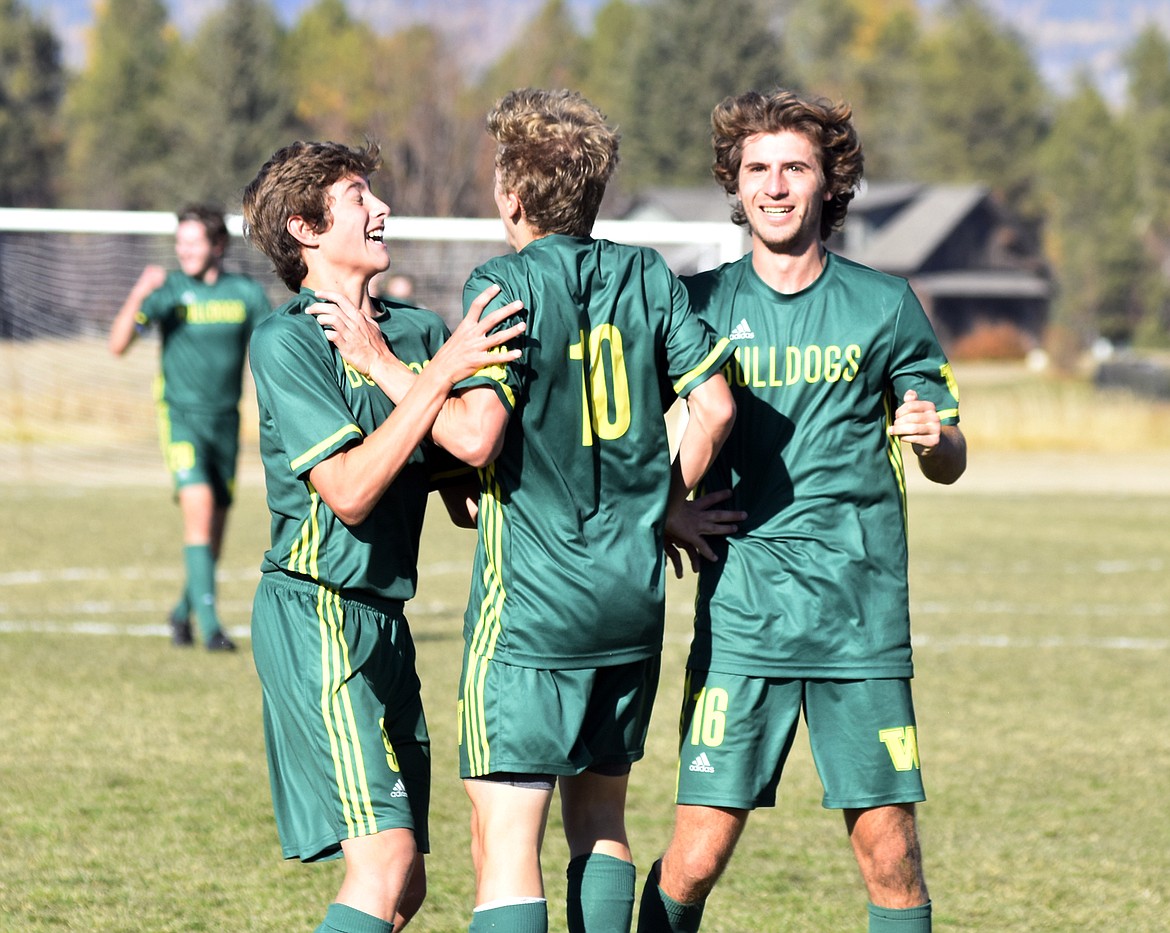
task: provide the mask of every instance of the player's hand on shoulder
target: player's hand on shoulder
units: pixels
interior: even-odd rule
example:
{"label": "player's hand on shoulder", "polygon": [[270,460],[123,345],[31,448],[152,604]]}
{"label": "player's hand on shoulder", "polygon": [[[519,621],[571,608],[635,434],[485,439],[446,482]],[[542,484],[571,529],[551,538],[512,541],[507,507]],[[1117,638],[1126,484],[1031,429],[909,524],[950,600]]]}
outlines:
{"label": "player's hand on shoulder", "polygon": [[362,309],[341,293],[323,290],[316,293],[321,302],[305,308],[306,313],[314,316],[323,329],[326,337],[337,349],[343,359],[360,372],[368,375],[378,361],[390,359],[393,355],[377,323]]}
{"label": "player's hand on shoulder", "polygon": [[507,344],[525,332],[526,324],[522,319],[505,328],[499,326],[524,311],[523,301],[518,300],[508,303],[484,316],[483,311],[500,290],[499,286],[493,284],[479,294],[470,306],[466,315],[428,367],[438,364],[452,386],[486,367],[505,364],[519,358],[521,351],[516,347],[509,348]]}

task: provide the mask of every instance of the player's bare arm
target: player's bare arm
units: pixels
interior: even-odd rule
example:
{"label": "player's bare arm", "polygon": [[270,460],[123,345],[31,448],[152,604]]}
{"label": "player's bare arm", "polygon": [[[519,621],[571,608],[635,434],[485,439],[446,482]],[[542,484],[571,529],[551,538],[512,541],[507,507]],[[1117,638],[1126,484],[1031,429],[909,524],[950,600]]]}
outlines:
{"label": "player's bare arm", "polygon": [[958,425],[942,425],[933,402],[920,399],[915,391],[910,390],[905,393],[902,404],[895,412],[894,420],[888,429],[889,435],[911,444],[924,476],[931,481],[942,484],[952,484],[960,478],[966,468],[966,441]]}
{"label": "player's bare arm", "polygon": [[[311,482],[335,514],[349,526],[362,523],[429,431],[454,385],[489,364],[508,362],[518,357],[520,352],[497,348],[523,331],[523,322],[492,334],[491,330],[520,309],[510,304],[481,319],[482,306],[474,308],[396,403],[395,410],[375,431],[317,465],[310,473]],[[386,375],[406,368],[388,353],[379,356],[370,375],[380,387],[393,376]],[[335,300],[337,311],[325,313],[333,322],[352,321],[358,309],[340,295],[321,295]],[[345,357],[341,346],[355,333],[345,326],[340,331],[335,327],[328,335]],[[362,338],[354,338],[359,346],[371,345]]]}
{"label": "player's bare arm", "polygon": [[718,372],[691,391],[687,398],[688,418],[672,468],[672,477],[666,521],[667,552],[679,577],[682,571],[679,548],[689,553],[692,568],[697,570],[700,557],[714,561],[715,555],[703,536],[711,534],[727,534],[734,530],[734,523],[743,519],[742,513],[710,512],[711,497],[705,497],[703,508],[696,510],[693,503],[687,503],[686,499],[711,466],[729,434],[735,419],[735,403],[725,379]]}
{"label": "player's bare arm", "polygon": [[108,346],[111,353],[122,356],[137,336],[137,326],[136,317],[147,297],[164,284],[166,277],[166,270],[160,265],[148,265],[143,270],[114,319],[108,338]]}

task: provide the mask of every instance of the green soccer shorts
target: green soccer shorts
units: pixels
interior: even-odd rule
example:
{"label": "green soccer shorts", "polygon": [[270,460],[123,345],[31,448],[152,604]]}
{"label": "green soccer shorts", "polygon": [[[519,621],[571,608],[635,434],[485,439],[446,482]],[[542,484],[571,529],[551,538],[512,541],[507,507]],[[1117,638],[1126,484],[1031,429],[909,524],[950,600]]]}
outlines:
{"label": "green soccer shorts", "polygon": [[211,487],[216,505],[224,507],[231,506],[234,496],[239,445],[240,417],[238,411],[211,414],[176,410],[163,402],[158,403],[160,441],[165,461],[176,492],[189,485],[207,484]]}
{"label": "green soccer shorts", "polygon": [[312,861],[339,857],[341,841],[395,828],[413,829],[419,852],[428,852],[428,814],[430,787],[430,746],[415,666],[415,648],[400,603],[375,604],[346,599],[311,582],[266,572],[257,588],[251,625],[253,653],[262,688],[264,731],[274,809],[284,857]]}
{"label": "green soccer shorts", "polygon": [[924,801],[917,741],[917,731],[909,679],[887,679],[844,681],[765,678],[715,672],[687,671],[681,720],[677,800],[678,804],[749,809],[774,806],[778,785],[795,737],[800,714],[804,712],[813,758],[824,789],[822,804],[827,809],[856,809]]}
{"label": "green soccer shorts", "polygon": [[575,775],[587,770],[619,774],[642,757],[660,670],[660,656],[611,667],[564,670],[550,670],[520,667],[481,658],[470,658],[466,647],[458,706],[460,773],[464,779],[502,773],[553,775]]}

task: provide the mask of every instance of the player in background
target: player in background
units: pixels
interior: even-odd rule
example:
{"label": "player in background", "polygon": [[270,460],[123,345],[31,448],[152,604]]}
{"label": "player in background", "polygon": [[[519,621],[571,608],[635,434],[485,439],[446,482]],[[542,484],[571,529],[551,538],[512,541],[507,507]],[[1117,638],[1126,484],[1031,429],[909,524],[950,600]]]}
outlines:
{"label": "player in background", "polygon": [[[297,142],[280,150],[262,167],[243,195],[249,237],[267,255],[294,296],[252,335],[251,357],[260,413],[260,444],[271,516],[271,546],[264,558],[252,618],[252,647],[263,691],[265,735],[274,807],[284,857],[311,861],[345,857],[345,876],[319,932],[387,933],[406,924],[424,899],[431,758],[411,635],[403,610],[416,588],[418,547],[428,490],[450,458],[425,443],[431,424],[454,384],[491,361],[510,361],[519,351],[488,352],[523,331],[522,323],[489,335],[489,331],[520,308],[513,303],[480,321],[479,313],[495,289],[482,296],[450,338],[440,318],[429,311],[369,296],[369,281],[390,264],[382,233],[390,208],[370,191],[368,177],[379,165],[377,148],[353,149],[334,143]],[[396,405],[368,375],[374,345],[383,356],[420,374]],[[467,526],[466,496],[455,497]]]}
{"label": "player in background", "polygon": [[751,232],[751,252],[740,260],[685,280],[694,307],[714,333],[735,343],[735,359],[724,369],[740,414],[703,488],[732,490],[728,507],[747,513],[737,532],[712,542],[719,559],[700,568],[694,637],[686,670],[674,834],[663,857],[653,868],[642,893],[638,929],[642,933],[698,931],[706,898],[726,866],[753,808],[774,806],[777,786],[803,710],[827,808],[840,808],[868,894],[870,933],[923,933],[931,928],[931,907],[922,867],[914,804],[924,799],[910,686],[912,671],[907,579],[904,442],[929,480],[952,484],[966,468],[966,445],[958,423],[958,389],[926,316],[906,281],[864,267],[826,250],[824,241],[842,222],[862,176],[863,156],[848,107],[780,91],[727,98],[713,110],[714,172],[726,191],[738,198],[732,218]]}
{"label": "player in background", "polygon": [[[576,93],[525,89],[508,93],[488,116],[488,130],[497,142],[494,198],[513,252],[476,268],[465,286],[465,303],[487,286],[500,287],[495,303],[523,300],[528,322],[520,359],[468,378],[436,422],[436,438],[460,458],[480,468],[479,538],[464,629],[465,651],[459,703],[461,772],[472,807],[472,851],[478,889],[470,930],[545,931],[548,923],[540,861],[541,843],[554,788],[558,783],[568,848],[568,926],[572,932],[629,930],[636,878],[625,828],[625,799],[631,764],[641,757],[659,672],[664,618],[664,541],[669,507],[676,511],[707,469],[734,421],[734,404],[719,371],[729,344],[711,342],[661,255],[652,250],[595,239],[590,235],[607,183],[618,162],[618,136],[595,107]],[[687,400],[690,417],[672,462],[662,415],[676,395]]]}
{"label": "player in background", "polygon": [[146,266],[113,321],[107,342],[112,353],[121,356],[152,323],[161,331],[161,372],[155,387],[162,447],[182,514],[185,582],[178,602],[168,617],[175,646],[193,645],[190,615],[194,612],[202,640],[211,651],[233,651],[236,647],[222,628],[216,605],[216,567],[221,551],[228,511],[233,500],[239,443],[239,404],[248,342],[254,326],[271,309],[262,286],[247,276],[223,270],[229,235],[222,212],[206,206],[192,205],[179,212],[174,247],[180,270],[168,272],[159,265]]}

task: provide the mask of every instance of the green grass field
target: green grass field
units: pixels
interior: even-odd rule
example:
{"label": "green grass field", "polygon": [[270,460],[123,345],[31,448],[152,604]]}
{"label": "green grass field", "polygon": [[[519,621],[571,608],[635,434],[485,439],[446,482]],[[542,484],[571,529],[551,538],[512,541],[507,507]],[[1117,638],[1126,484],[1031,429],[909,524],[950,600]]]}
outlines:
{"label": "green grass field", "polygon": [[[920,812],[937,929],[953,931],[1165,931],[1170,915],[1170,632],[1169,499],[1146,495],[1005,495],[964,492],[961,485],[912,498],[912,570],[920,739],[929,799]],[[111,488],[70,492],[47,486],[4,486],[5,528],[0,537],[0,665],[7,690],[0,712],[0,929],[26,931],[289,931],[314,929],[341,876],[338,864],[308,867],[281,862],[271,813],[261,735],[259,687],[248,650],[225,657],[171,648],[161,623],[178,586],[177,515],[164,490]],[[802,737],[782,785],[779,808],[754,816],[731,869],[709,904],[704,931],[864,931],[864,899],[838,814],[820,809],[820,788]],[[471,535],[445,526],[436,507],[424,541],[420,592],[411,612],[435,748],[429,900],[410,929],[446,933],[465,929],[472,901],[466,801],[456,773],[454,702]],[[663,677],[648,758],[634,770],[630,801],[632,842],[641,871],[655,858],[671,831],[674,728],[688,628],[688,587],[672,589]],[[228,626],[246,636],[248,607],[268,527],[259,488],[243,488],[221,568],[221,603]],[[564,849],[554,816],[544,854],[553,930],[563,931]]]}
{"label": "green grass field", "polygon": [[[929,799],[920,815],[937,928],[950,931],[1166,931],[1170,923],[1170,408],[1005,367],[961,367],[958,372],[973,466],[953,489],[911,484],[912,581],[920,741]],[[0,536],[0,669],[6,689],[0,709],[0,931],[308,931],[315,928],[340,879],[340,865],[282,864],[270,807],[261,731],[259,687],[247,645],[247,617],[268,525],[250,435],[220,576],[221,613],[246,650],[228,657],[170,648],[163,622],[180,584],[177,511],[170,502],[152,431],[149,384],[154,354],[143,353],[120,369],[94,340],[68,344],[80,379],[24,394],[16,372],[60,370],[62,346],[0,345],[0,360],[14,377],[0,424],[5,521]],[[756,815],[707,911],[704,933],[864,931],[864,897],[838,814],[820,809],[820,788],[802,735],[780,790],[780,807]],[[472,902],[466,799],[457,777],[454,710],[472,535],[449,527],[438,507],[424,537],[420,592],[410,609],[435,750],[430,895],[412,930],[441,933],[465,930]],[[630,836],[642,871],[670,837],[677,711],[689,626],[690,583],[671,588],[663,678],[646,760],[634,769],[630,798]],[[563,931],[564,849],[555,813],[544,852],[552,930]]]}

